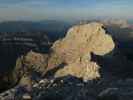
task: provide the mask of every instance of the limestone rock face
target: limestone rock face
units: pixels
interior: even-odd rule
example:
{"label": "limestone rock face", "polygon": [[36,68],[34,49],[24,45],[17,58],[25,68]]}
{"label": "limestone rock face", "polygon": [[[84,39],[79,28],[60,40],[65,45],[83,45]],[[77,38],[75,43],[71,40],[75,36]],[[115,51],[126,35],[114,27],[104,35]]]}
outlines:
{"label": "limestone rock face", "polygon": [[86,55],[90,58],[89,55],[90,52],[94,52],[92,53],[99,55],[104,55],[109,52],[112,51],[115,46],[115,45],[111,37],[111,36],[108,35],[103,28],[103,25],[99,23],[89,23],[91,24],[79,25],[75,26],[71,28],[70,29],[67,34],[65,38],[54,43],[53,47],[52,48],[56,54],[57,53],[60,56],[62,56],[63,60],[68,63],[72,63],[73,62],[78,58],[83,56]]}
{"label": "limestone rock face", "polygon": [[76,77],[81,78],[86,81],[86,80],[90,80],[99,78],[100,77],[99,68],[100,68],[96,63],[91,61],[91,56],[90,54],[91,52],[97,55],[103,56],[108,53],[109,53],[114,49],[115,45],[110,35],[108,35],[104,29],[102,24],[98,23],[89,23],[91,24],[78,25],[71,28],[70,29],[67,34],[66,37],[61,40],[59,40],[56,42],[54,44],[52,48],[55,53],[62,58],[62,62],[63,61],[69,65],[66,66],[62,69],[58,70],[56,74],[55,73],[55,77],[60,77],[68,75],[71,75]]}
{"label": "limestone rock face", "polygon": [[99,69],[100,68],[95,62],[91,62],[87,60],[86,61],[78,62],[77,62],[70,64],[59,70],[55,73],[55,78],[58,77],[63,77],[69,75],[79,78],[82,78],[85,83],[86,81],[95,79],[100,78]]}
{"label": "limestone rock face", "polygon": [[31,69],[36,71],[37,72],[44,73],[47,67],[48,57],[48,56],[49,55],[45,54],[38,53],[31,51],[25,56],[24,55],[23,63],[26,68],[30,70]]}
{"label": "limestone rock face", "polygon": [[62,60],[61,56],[57,55],[57,54],[53,52],[49,54],[48,64],[47,68],[47,72],[48,71],[55,68],[56,67],[57,67],[61,64],[63,63],[63,58]]}

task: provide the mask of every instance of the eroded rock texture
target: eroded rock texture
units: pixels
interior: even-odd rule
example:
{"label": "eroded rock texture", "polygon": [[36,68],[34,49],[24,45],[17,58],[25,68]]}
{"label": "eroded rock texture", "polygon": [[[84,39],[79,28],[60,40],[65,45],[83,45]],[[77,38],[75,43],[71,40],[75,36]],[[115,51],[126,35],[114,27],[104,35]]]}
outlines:
{"label": "eroded rock texture", "polygon": [[114,49],[115,45],[110,35],[107,34],[103,28],[103,25],[99,23],[89,23],[91,24],[79,25],[75,26],[69,29],[68,33],[67,33],[66,37],[61,40],[56,41],[53,46],[52,48],[56,54],[57,53],[60,56],[62,56],[62,58],[65,62],[70,63],[74,62],[79,58],[84,56],[88,56],[90,59],[89,54],[91,52],[92,52],[98,55],[104,55],[110,52]]}
{"label": "eroded rock texture", "polygon": [[103,25],[99,23],[89,23],[91,24],[79,25],[75,26],[71,28],[70,29],[67,34],[66,37],[61,40],[56,41],[53,46],[52,48],[55,53],[59,56],[61,57],[62,61],[63,61],[68,64],[68,65],[64,67],[65,68],[60,70],[54,75],[57,77],[64,75],[69,75],[69,74],[74,76],[83,78],[83,80],[86,76],[86,79],[95,79],[98,77],[100,77],[99,70],[97,69],[101,68],[94,62],[90,61],[91,60],[91,56],[90,54],[91,52],[97,55],[103,56],[108,53],[109,53],[114,49],[115,45],[110,35],[108,35],[103,28]]}

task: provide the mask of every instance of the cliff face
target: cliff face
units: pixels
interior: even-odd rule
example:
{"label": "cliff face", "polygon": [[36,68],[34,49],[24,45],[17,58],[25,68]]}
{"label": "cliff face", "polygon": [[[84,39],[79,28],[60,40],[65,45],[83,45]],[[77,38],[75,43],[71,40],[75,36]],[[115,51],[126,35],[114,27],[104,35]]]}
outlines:
{"label": "cliff face", "polygon": [[103,28],[103,25],[98,23],[89,23],[91,24],[79,25],[75,26],[70,29],[69,30],[66,36],[66,37],[61,40],[55,42],[52,48],[54,52],[58,54],[60,57],[60,55],[64,57],[61,57],[68,63],[74,62],[76,59],[86,55],[89,57],[89,53],[92,52],[95,54],[100,55],[104,55],[112,51],[115,46],[115,45],[111,37],[111,36],[108,35]]}
{"label": "cliff face", "polygon": [[91,52],[97,55],[102,56],[103,56],[109,53],[114,49],[115,45],[110,35],[108,35],[105,31],[102,24],[98,23],[89,23],[91,24],[78,25],[71,28],[69,30],[67,33],[66,37],[61,40],[55,42],[53,45],[52,49],[56,55],[57,54],[60,57],[62,61],[68,64],[68,66],[65,66],[64,69],[58,70],[55,76],[55,77],[60,76],[69,75],[69,74],[77,77],[86,78],[86,80],[100,77],[99,70],[100,67],[97,64],[97,63],[91,61],[91,56],[90,54]]}

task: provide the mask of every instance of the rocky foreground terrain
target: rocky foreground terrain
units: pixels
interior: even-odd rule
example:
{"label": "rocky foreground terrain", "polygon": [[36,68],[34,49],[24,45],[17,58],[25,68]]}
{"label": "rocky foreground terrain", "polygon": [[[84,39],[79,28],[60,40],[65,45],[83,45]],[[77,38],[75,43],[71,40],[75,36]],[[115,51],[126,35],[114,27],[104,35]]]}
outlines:
{"label": "rocky foreground terrain", "polygon": [[5,85],[4,83],[8,83],[10,89],[3,91],[0,95],[0,100],[132,100],[133,96],[133,73],[132,75],[133,70],[132,65],[133,67],[133,62],[127,59],[125,55],[121,53],[117,44],[117,41],[113,39],[105,29],[106,29],[104,25],[100,23],[93,22],[86,24],[80,25],[76,25],[69,29],[65,37],[55,42],[50,49],[48,53],[42,53],[33,51],[35,50],[31,50],[26,54],[22,55],[17,58],[16,64],[10,74],[4,76],[0,79],[0,83],[3,83],[1,86]]}

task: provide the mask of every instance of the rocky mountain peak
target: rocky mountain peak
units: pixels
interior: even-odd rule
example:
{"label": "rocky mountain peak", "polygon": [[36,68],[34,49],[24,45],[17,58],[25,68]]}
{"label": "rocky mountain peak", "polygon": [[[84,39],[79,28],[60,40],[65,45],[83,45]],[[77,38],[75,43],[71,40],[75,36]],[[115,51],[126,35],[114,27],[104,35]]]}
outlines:
{"label": "rocky mountain peak", "polygon": [[66,37],[61,40],[56,41],[53,46],[52,48],[57,54],[62,55],[65,61],[68,62],[72,62],[76,60],[78,58],[82,56],[88,55],[89,58],[89,53],[92,52],[95,54],[100,55],[104,55],[110,52],[114,49],[115,45],[111,36],[107,33],[106,32],[103,27],[103,24],[94,22],[92,23],[82,25],[78,25],[74,26],[67,31]]}

